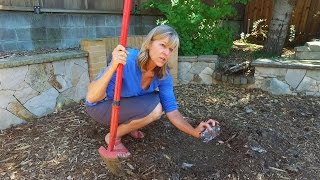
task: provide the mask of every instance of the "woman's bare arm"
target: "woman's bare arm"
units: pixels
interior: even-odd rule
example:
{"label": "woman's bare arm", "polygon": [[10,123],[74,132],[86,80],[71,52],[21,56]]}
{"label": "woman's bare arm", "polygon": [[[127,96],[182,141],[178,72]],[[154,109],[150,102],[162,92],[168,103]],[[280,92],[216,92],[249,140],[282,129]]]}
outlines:
{"label": "woman's bare arm", "polygon": [[106,89],[116,69],[115,70],[112,66],[108,67],[104,74],[103,74],[101,78],[92,82],[88,85],[88,92],[86,98],[86,100],[90,103],[98,102],[106,97]]}
{"label": "woman's bare arm", "polygon": [[207,128],[210,130],[212,130],[212,126],[214,126],[220,122],[218,122],[212,119],[207,120],[206,122],[202,122],[195,128],[190,125],[183,117],[181,113],[177,110],[176,110],[168,113],[167,112],[167,116],[171,123],[180,130],[196,138],[200,138],[200,133],[206,129]]}

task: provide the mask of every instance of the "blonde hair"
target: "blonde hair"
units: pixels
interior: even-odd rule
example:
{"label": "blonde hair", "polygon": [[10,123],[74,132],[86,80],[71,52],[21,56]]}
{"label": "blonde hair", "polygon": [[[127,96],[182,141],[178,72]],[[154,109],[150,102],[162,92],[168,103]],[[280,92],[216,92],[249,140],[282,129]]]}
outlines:
{"label": "blonde hair", "polygon": [[[146,69],[147,62],[149,58],[149,52],[148,48],[152,41],[164,39],[168,37],[169,39],[169,44],[168,44],[170,48],[174,49],[179,47],[179,38],[177,32],[171,27],[167,25],[159,25],[150,31],[146,37],[145,41],[142,44],[138,57],[138,64],[139,68],[143,71],[147,70]],[[168,75],[167,66],[168,68],[168,64],[167,62],[164,66],[160,67],[156,67],[155,72],[156,76],[161,79],[166,76]]]}

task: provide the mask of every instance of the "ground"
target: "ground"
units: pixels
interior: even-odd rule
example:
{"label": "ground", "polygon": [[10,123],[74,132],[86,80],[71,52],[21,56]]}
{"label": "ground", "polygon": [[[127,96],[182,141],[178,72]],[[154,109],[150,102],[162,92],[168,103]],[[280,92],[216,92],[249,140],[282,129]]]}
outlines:
{"label": "ground", "polygon": [[56,112],[31,123],[1,131],[0,138],[0,179],[160,179],[317,179],[320,175],[320,161],[318,152],[320,151],[320,116],[319,112],[320,102],[320,97],[280,96],[274,96],[259,90],[248,89],[223,85],[185,85],[176,87],[175,91],[181,111],[187,120],[193,125],[209,118],[214,118],[220,121],[222,132],[218,137],[207,144],[200,141],[177,130],[167,119],[164,114],[159,121],[141,130],[147,135],[143,140],[137,140],[127,136],[122,140],[133,155],[128,159],[121,161],[122,169],[126,176],[120,178],[112,175],[98,155],[97,150],[100,146],[105,146],[103,139],[107,129],[98,125],[85,113],[83,104],[81,104]]}
{"label": "ground", "polygon": [[55,49],[41,48],[31,51],[21,51],[17,50],[13,51],[0,51],[0,60],[12,57],[30,56],[38,54],[52,53],[63,52],[67,50],[78,50],[81,48],[77,48],[59,49]]}
{"label": "ground", "polygon": [[[124,137],[123,141],[132,154],[130,158],[121,161],[122,169],[125,176],[119,177],[112,175],[96,151],[100,146],[104,146],[104,136],[108,129],[97,124],[88,116],[82,103],[66,108],[27,124],[0,131],[0,179],[134,179],[247,179],[318,179],[320,175],[320,159],[318,154],[320,141],[320,97],[304,96],[275,96],[257,89],[250,89],[226,84],[212,85],[190,85],[175,86],[175,92],[180,109],[186,120],[195,126],[200,122],[212,117],[220,122],[222,131],[218,137],[206,144],[177,130],[168,120],[164,114],[158,121],[142,129],[146,136],[143,140],[137,140],[130,137]],[[252,60],[252,56],[248,56],[245,49],[234,48],[232,55],[221,59],[223,63]]]}

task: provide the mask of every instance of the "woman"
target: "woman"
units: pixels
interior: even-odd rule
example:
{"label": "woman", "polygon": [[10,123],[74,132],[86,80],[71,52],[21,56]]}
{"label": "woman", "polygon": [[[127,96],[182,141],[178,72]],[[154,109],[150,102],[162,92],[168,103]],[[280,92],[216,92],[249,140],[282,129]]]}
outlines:
{"label": "woman", "polygon": [[[147,36],[140,50],[134,49],[130,49],[126,50],[122,45],[118,45],[112,52],[112,60],[106,68],[98,75],[94,81],[89,84],[86,100],[88,114],[97,121],[105,125],[110,125],[112,104],[114,94],[116,74],[116,70],[119,63],[124,64],[121,97],[121,103],[119,115],[119,123],[114,150],[119,157],[127,157],[131,154],[121,142],[121,137],[127,134],[135,138],[143,138],[144,134],[139,129],[160,118],[164,110],[170,122],[180,130],[196,138],[200,138],[200,133],[208,127],[211,131],[211,127],[218,123],[217,121],[210,119],[206,122],[201,122],[195,129],[186,121],[178,110],[176,101],[174,96],[172,76],[170,75],[168,66],[168,60],[172,54],[173,50],[179,46],[179,39],[175,30],[169,26],[165,25],[160,25],[151,30]],[[109,140],[109,132],[105,138],[107,145]]]}

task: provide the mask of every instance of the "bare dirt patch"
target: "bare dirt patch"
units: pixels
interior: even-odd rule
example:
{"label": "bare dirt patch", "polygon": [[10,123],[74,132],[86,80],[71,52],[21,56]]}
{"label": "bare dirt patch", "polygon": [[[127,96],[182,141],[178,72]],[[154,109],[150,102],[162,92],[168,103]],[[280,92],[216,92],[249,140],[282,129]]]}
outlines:
{"label": "bare dirt patch", "polygon": [[38,49],[30,51],[17,51],[19,50],[13,51],[0,51],[0,60],[3,59],[14,57],[20,57],[36,55],[41,54],[47,54],[51,53],[64,52],[68,50],[80,50],[80,48],[75,48],[59,49],[41,48],[39,49]]}
{"label": "bare dirt patch", "polygon": [[130,137],[124,137],[123,142],[133,154],[130,158],[122,161],[122,166],[126,176],[121,178],[113,176],[105,167],[97,152],[98,147],[104,146],[104,136],[107,129],[98,125],[87,116],[82,103],[39,119],[35,122],[5,130],[0,132],[0,179],[318,179],[320,175],[319,143],[320,145],[320,97],[280,96],[274,96],[259,90],[251,90],[243,88],[220,85],[184,85],[176,87],[175,91],[181,111],[189,122],[195,125],[201,121],[211,117],[220,120],[222,127],[222,133],[214,140],[206,144],[179,131],[164,116],[158,121],[143,129],[147,136],[142,140],[136,140]]}

